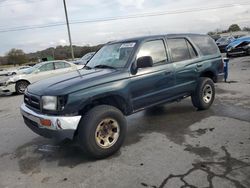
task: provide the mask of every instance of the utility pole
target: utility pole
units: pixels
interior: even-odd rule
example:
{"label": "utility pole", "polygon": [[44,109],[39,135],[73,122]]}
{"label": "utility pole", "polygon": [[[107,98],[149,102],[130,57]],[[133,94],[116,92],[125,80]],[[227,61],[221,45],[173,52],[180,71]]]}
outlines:
{"label": "utility pole", "polygon": [[71,52],[72,60],[74,60],[74,53],[71,39],[71,35],[70,30],[68,18],[67,9],[65,0],[63,0],[65,13],[67,27],[69,40],[70,44]]}

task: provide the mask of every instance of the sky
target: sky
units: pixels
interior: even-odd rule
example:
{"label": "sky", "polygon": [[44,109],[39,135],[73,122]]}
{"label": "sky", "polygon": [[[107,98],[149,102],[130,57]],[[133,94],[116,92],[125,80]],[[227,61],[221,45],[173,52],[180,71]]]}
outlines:
{"label": "sky", "polygon": [[[70,22],[83,21],[90,21],[111,18],[118,18],[141,14],[168,12],[162,15],[129,19],[118,19],[110,21],[104,21],[75,24],[70,25],[72,40],[73,45],[94,45],[107,42],[113,40],[138,36],[169,33],[184,33],[188,32],[197,33],[205,33],[219,29],[227,29],[233,23],[238,23],[241,27],[250,26],[250,4],[249,0],[108,0],[66,0],[69,19]],[[63,0],[0,0],[0,56],[4,55],[12,48],[18,48],[23,49],[25,53],[33,52],[50,47],[55,47],[59,45],[69,45],[66,25],[36,29],[7,32],[2,32],[6,30],[26,26],[41,26],[59,23],[65,23],[65,17],[63,4]],[[208,10],[189,12],[184,10],[195,10],[200,9],[211,8]],[[210,9],[214,7],[224,7],[226,8]]]}

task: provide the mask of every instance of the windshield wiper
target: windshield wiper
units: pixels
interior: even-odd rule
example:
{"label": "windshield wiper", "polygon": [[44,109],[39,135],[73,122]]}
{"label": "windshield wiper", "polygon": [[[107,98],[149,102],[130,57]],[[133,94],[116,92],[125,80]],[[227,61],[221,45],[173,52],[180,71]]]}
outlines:
{"label": "windshield wiper", "polygon": [[86,65],[86,66],[83,67],[83,69],[87,69],[88,70],[92,69],[92,67]]}
{"label": "windshield wiper", "polygon": [[111,69],[115,69],[117,68],[107,65],[101,64],[94,67],[95,68],[106,68]]}

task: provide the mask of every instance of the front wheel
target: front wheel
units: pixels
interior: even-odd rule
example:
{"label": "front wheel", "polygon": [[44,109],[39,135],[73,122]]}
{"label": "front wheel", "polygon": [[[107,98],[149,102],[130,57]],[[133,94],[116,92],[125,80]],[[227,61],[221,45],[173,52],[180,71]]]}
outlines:
{"label": "front wheel", "polygon": [[20,94],[24,94],[26,88],[28,87],[29,83],[30,82],[24,81],[18,81],[16,84],[15,88],[17,93]]}
{"label": "front wheel", "polygon": [[204,77],[199,78],[199,79],[197,87],[195,91],[191,96],[192,102],[194,107],[198,108],[200,110],[204,110],[209,108],[212,104],[214,100],[215,96],[215,90],[214,83],[212,80],[212,79]]}
{"label": "front wheel", "polygon": [[97,159],[105,158],[113,154],[118,151],[124,141],[127,129],[126,120],[121,111],[116,108],[112,106],[105,105],[101,105],[93,108],[85,114],[80,122],[77,133],[77,138],[81,148],[89,155]]}

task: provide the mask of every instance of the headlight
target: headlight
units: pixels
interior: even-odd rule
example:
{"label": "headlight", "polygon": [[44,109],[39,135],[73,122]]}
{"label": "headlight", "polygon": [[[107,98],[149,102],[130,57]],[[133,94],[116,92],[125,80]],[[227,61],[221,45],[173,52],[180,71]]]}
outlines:
{"label": "headlight", "polygon": [[42,99],[42,108],[46,110],[57,110],[57,97],[55,96],[43,96]]}

